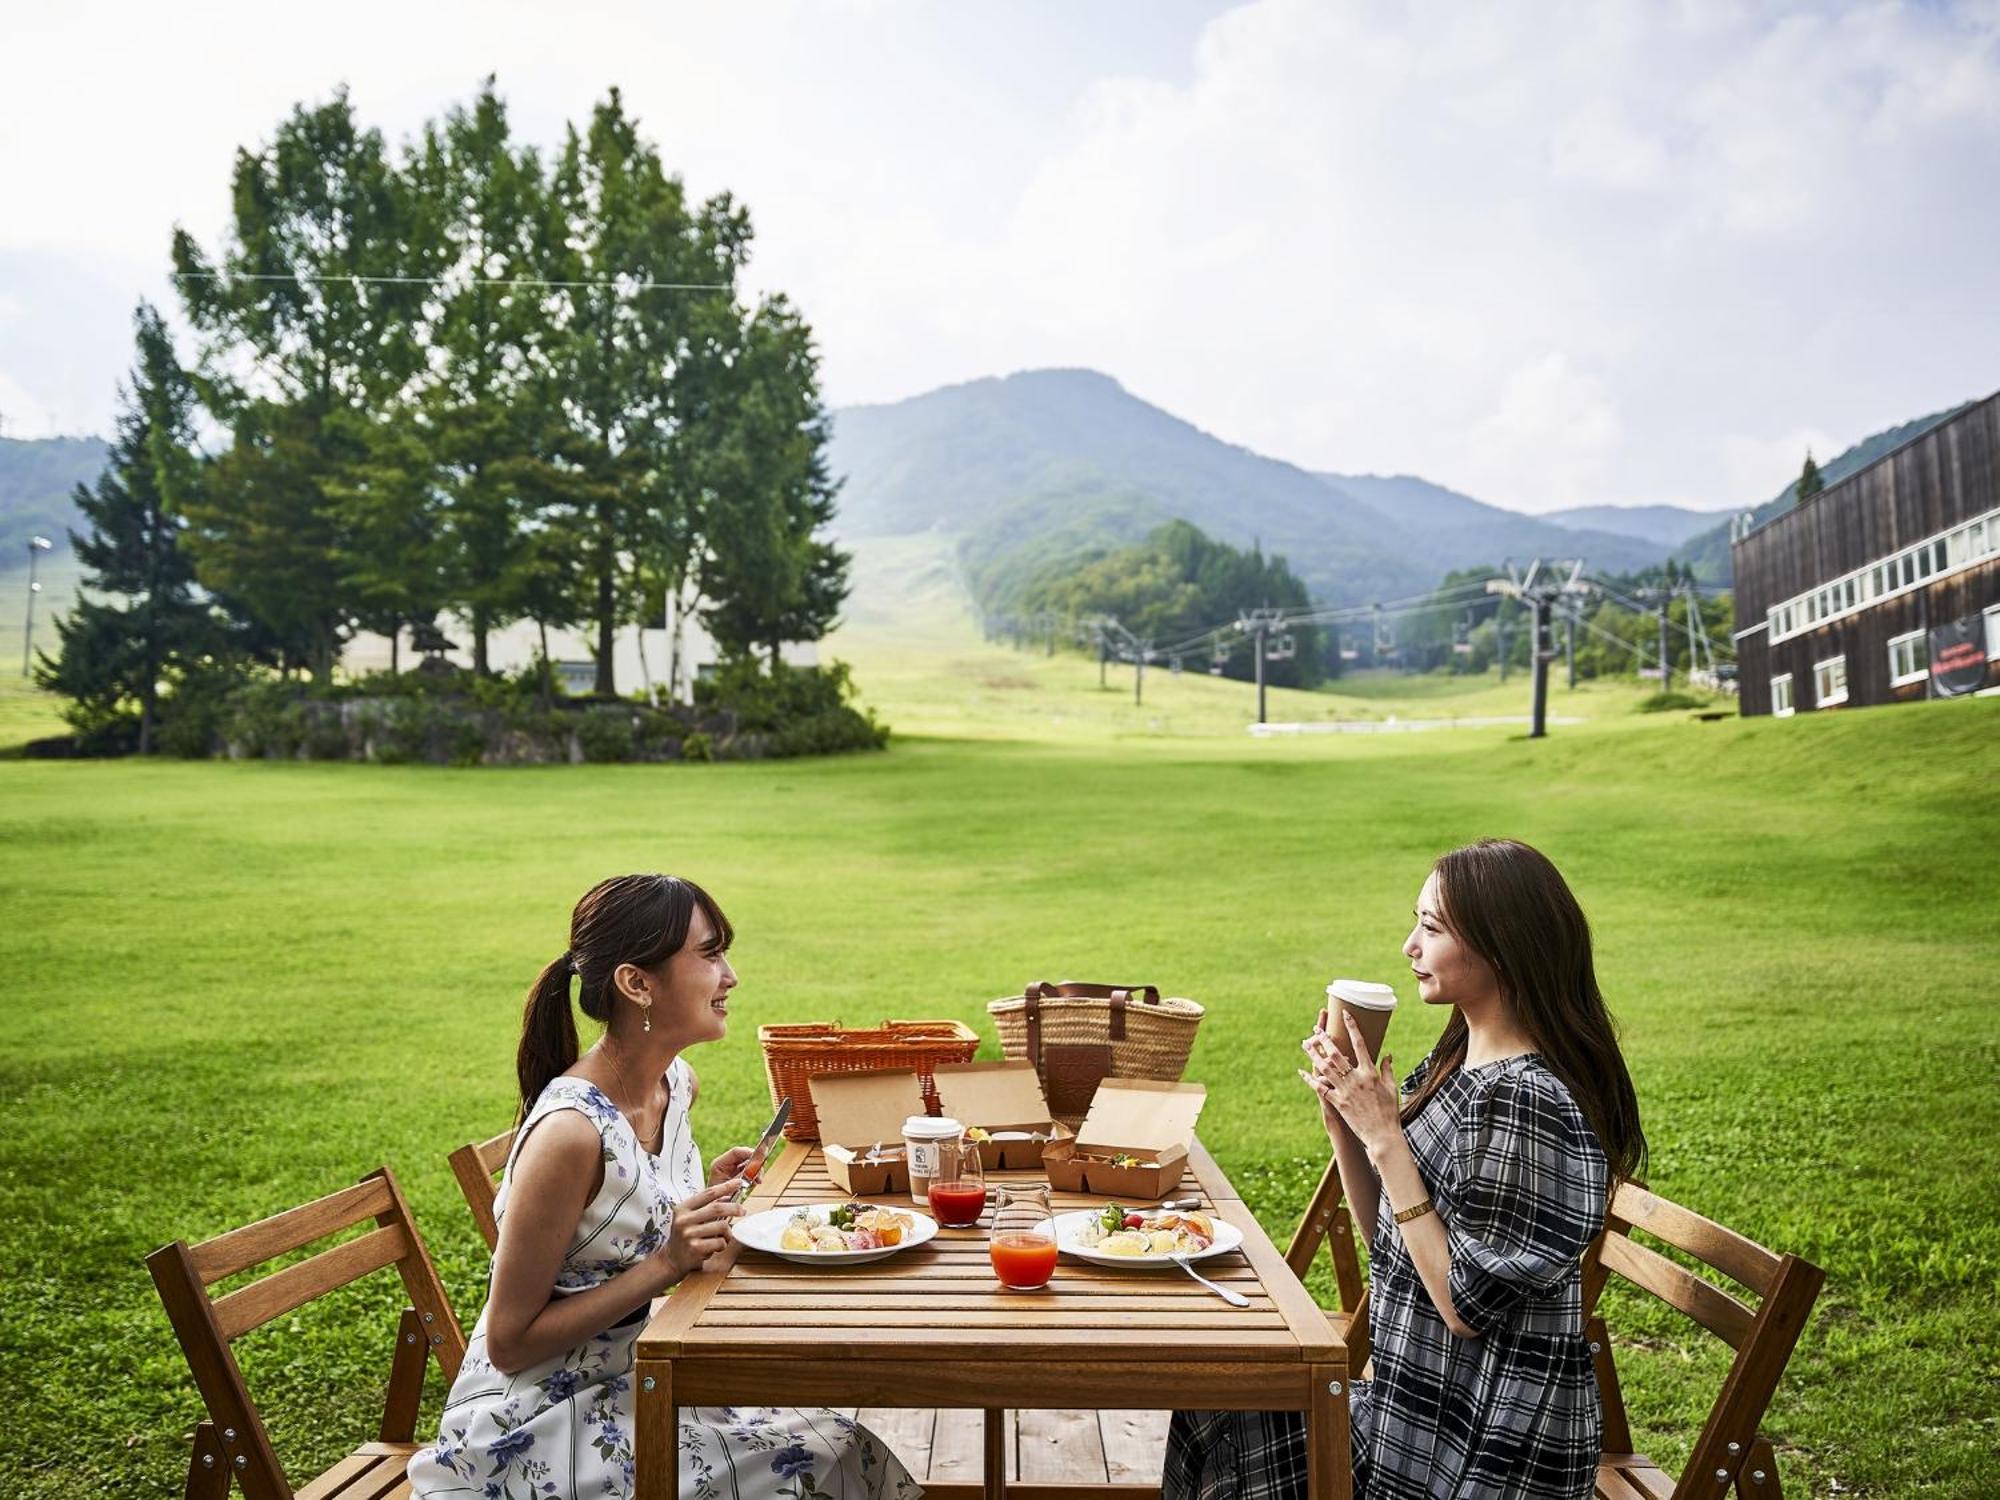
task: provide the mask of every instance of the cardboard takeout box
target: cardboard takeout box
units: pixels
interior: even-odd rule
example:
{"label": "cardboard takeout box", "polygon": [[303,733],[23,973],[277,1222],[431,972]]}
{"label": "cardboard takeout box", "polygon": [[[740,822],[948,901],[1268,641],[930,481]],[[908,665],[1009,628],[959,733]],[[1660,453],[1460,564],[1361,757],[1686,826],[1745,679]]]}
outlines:
{"label": "cardboard takeout box", "polygon": [[[857,1198],[909,1193],[911,1180],[901,1131],[907,1117],[928,1113],[916,1076],[906,1069],[812,1075],[809,1081],[828,1173],[836,1185]],[[868,1160],[878,1142],[881,1149],[879,1160]]]}
{"label": "cardboard takeout box", "polygon": [[[1195,1126],[1206,1099],[1202,1084],[1107,1077],[1099,1084],[1088,1114],[1073,1137],[1054,1140],[1044,1147],[1042,1163],[1052,1188],[1120,1200],[1158,1201],[1171,1195],[1182,1180]],[[1137,1165],[1115,1166],[1115,1157],[1135,1157]]]}
{"label": "cardboard takeout box", "polygon": [[978,1155],[986,1171],[1033,1168],[1042,1163],[1044,1142],[1058,1133],[1034,1065],[1022,1060],[941,1065],[933,1070],[943,1114],[955,1118],[968,1128],[978,1127],[995,1134],[1016,1137],[978,1142]]}

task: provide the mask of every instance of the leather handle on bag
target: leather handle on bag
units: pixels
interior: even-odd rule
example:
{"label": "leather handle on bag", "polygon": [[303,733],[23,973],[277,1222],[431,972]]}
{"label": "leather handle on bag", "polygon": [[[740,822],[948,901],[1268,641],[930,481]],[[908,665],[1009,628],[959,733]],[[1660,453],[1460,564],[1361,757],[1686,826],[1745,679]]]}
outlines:
{"label": "leather handle on bag", "polygon": [[1039,985],[1030,984],[1024,993],[1027,1048],[1029,1059],[1040,1076],[1042,1070],[1041,1023]]}
{"label": "leather handle on bag", "polygon": [[1136,996],[1149,1005],[1160,1004],[1160,991],[1155,985],[1113,985],[1067,980],[1053,985],[1045,981],[1028,986],[1028,994],[1045,997],[1127,999]]}

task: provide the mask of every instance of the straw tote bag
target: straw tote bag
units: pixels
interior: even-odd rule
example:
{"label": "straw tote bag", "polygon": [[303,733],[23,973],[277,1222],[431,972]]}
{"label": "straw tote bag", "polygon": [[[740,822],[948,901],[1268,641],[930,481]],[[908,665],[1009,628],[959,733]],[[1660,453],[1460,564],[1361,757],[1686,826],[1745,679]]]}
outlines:
{"label": "straw tote bag", "polygon": [[1099,1082],[1106,1076],[1176,1081],[1183,1075],[1204,1007],[1185,998],[1163,998],[1156,986],[1037,981],[1026,986],[1022,994],[993,1000],[987,1009],[995,1019],[1006,1059],[1034,1062],[1054,1118],[1073,1124],[1086,1114]]}

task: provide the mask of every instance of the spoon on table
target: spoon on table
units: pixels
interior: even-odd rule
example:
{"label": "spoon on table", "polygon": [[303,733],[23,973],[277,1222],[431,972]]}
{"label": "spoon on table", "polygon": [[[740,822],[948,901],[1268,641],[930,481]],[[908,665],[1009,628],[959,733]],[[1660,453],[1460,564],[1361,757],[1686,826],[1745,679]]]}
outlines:
{"label": "spoon on table", "polygon": [[1213,1292],[1234,1307],[1245,1308],[1250,1306],[1249,1299],[1234,1291],[1208,1280],[1195,1270],[1184,1254],[1173,1254],[1170,1259],[1199,1283]]}

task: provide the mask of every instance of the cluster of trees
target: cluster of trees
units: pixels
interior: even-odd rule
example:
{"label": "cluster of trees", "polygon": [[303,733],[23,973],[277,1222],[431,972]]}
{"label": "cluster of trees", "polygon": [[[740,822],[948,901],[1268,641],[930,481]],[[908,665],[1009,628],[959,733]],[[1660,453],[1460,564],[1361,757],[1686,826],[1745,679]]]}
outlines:
{"label": "cluster of trees", "polygon": [[44,680],[69,694],[135,702],[150,723],[157,685],[181,664],[223,652],[329,680],[343,644],[359,629],[399,636],[450,611],[469,633],[476,672],[487,673],[490,635],[517,620],[590,630],[600,694],[613,694],[614,632],[629,622],[698,616],[725,652],[740,657],[824,635],[846,593],[846,558],[819,534],[835,509],[812,330],[781,294],[747,304],[736,291],[752,238],[748,215],[725,194],[694,204],[613,93],[550,154],[516,142],[492,82],[396,153],[357,121],[346,95],[294,111],[263,149],[238,153],[228,234],[212,249],[177,231],[171,253],[194,349],[185,367],[158,312],[138,309],[138,350],[110,471],[79,501],[94,530],[77,544],[96,589],[122,597],[80,607]]}
{"label": "cluster of trees", "polygon": [[[1048,566],[1021,589],[1021,612],[1060,636],[1075,637],[1077,624],[1108,615],[1133,637],[1163,647],[1195,636],[1262,606],[1300,612],[1311,607],[1308,592],[1281,557],[1266,557],[1257,545],[1244,552],[1211,538],[1187,521],[1173,521],[1153,531],[1141,542],[1080,563]],[[1315,625],[1292,626],[1291,654],[1266,663],[1266,682],[1281,686],[1311,688],[1328,674],[1329,634]],[[1236,642],[1222,665],[1224,674],[1247,681],[1256,674],[1249,644]],[[1187,665],[1204,669],[1211,664],[1205,655]]]}

